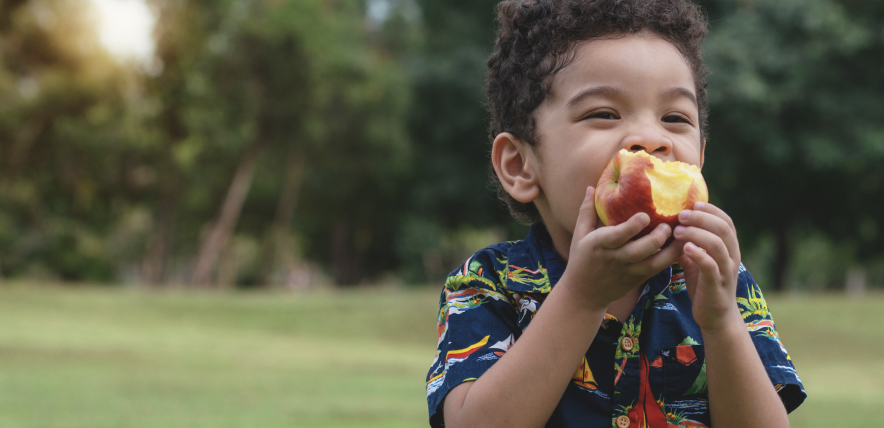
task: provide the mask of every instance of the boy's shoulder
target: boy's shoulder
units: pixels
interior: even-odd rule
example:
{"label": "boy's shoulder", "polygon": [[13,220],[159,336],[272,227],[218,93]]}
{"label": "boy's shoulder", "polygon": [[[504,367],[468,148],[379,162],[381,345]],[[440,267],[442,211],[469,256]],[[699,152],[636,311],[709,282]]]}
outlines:
{"label": "boy's shoulder", "polygon": [[523,241],[506,241],[491,245],[477,251],[466,259],[466,261],[460,265],[449,274],[449,277],[461,275],[482,275],[490,268],[498,269],[504,266],[508,258],[509,250],[514,246],[522,242]]}
{"label": "boy's shoulder", "polygon": [[553,251],[543,226],[534,225],[524,239],[513,241],[504,241],[484,248],[476,252],[449,274],[446,285],[460,288],[469,283],[492,281],[495,287],[500,287],[510,292],[548,293],[563,271],[564,263]]}
{"label": "boy's shoulder", "polygon": [[446,289],[452,289],[480,286],[504,289],[506,282],[506,274],[509,250],[522,241],[506,241],[494,244],[479,250],[470,256],[449,274],[446,280]]}

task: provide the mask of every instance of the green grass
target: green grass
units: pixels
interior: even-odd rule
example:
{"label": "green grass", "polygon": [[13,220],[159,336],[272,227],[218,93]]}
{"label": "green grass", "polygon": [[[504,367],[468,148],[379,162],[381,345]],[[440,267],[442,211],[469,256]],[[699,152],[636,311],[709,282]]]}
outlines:
{"label": "green grass", "polygon": [[805,386],[809,399],[790,416],[791,426],[804,428],[876,426],[881,423],[880,411],[884,404],[884,296],[878,293],[855,300],[836,295],[783,296],[769,299],[769,305],[781,337]]}
{"label": "green grass", "polygon": [[[19,286],[0,287],[0,428],[109,427],[426,427],[424,376],[434,354],[437,290],[365,290],[300,294],[147,292],[120,289]],[[779,330],[811,397],[791,416],[793,427],[865,426],[878,420],[876,411],[884,402],[884,324],[877,318],[884,308],[884,294],[852,302],[839,296],[768,297]]]}

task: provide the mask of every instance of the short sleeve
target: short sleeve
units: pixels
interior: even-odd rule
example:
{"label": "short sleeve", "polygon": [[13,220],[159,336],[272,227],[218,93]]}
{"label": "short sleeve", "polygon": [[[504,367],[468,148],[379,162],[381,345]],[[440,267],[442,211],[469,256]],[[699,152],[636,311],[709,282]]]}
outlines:
{"label": "short sleeve", "polygon": [[431,427],[444,427],[442,402],[449,391],[463,382],[476,380],[507,351],[521,331],[517,324],[517,315],[499,280],[490,254],[480,252],[465,263],[463,268],[457,270],[447,278],[440,300],[440,308],[437,321],[438,340],[436,354],[427,376],[426,390]]}
{"label": "short sleeve", "polygon": [[792,412],[804,401],[807,395],[786,349],[783,345],[777,333],[773,319],[760,289],[745,267],[741,263],[737,291],[737,300],[742,316],[769,377],[776,389],[788,412]]}

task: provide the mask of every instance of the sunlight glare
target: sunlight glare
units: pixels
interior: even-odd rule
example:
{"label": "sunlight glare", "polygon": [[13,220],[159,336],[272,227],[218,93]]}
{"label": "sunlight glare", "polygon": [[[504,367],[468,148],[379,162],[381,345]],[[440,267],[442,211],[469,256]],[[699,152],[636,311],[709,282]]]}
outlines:
{"label": "sunlight glare", "polygon": [[143,0],[88,0],[95,6],[100,22],[99,34],[101,42],[110,53],[121,59],[133,59],[143,64],[147,64],[152,61],[154,46],[152,34],[155,18]]}

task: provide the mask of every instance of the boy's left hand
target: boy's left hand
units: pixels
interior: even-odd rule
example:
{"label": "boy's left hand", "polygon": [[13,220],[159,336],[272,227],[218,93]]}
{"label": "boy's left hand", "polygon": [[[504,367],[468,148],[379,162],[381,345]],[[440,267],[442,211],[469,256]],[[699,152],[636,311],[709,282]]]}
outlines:
{"label": "boy's left hand", "polygon": [[674,229],[674,238],[685,243],[683,254],[678,261],[684,270],[686,286],[692,302],[694,319],[704,332],[715,332],[725,327],[736,318],[741,319],[735,299],[741,256],[735,228],[731,218],[719,208],[707,203],[697,202],[692,210],[683,210],[679,215],[680,225]]}

